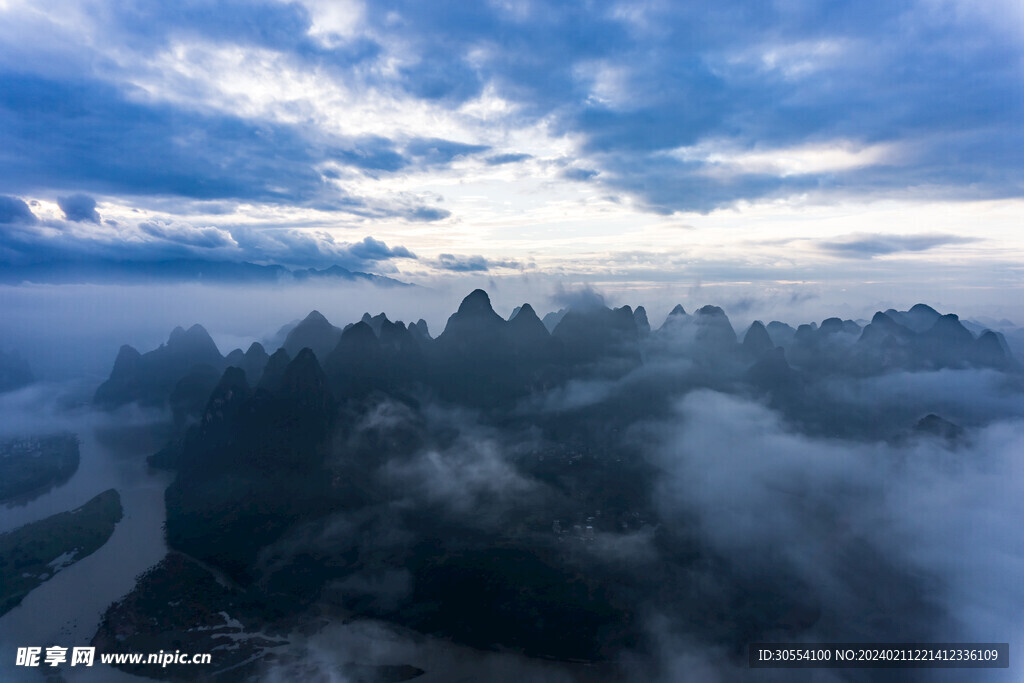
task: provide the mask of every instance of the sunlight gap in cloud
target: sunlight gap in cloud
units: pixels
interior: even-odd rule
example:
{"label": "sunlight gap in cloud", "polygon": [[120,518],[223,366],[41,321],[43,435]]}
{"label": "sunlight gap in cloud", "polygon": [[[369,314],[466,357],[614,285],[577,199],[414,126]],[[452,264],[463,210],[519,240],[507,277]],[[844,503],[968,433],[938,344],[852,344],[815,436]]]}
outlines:
{"label": "sunlight gap in cloud", "polygon": [[748,174],[767,174],[785,177],[799,175],[839,172],[883,164],[899,163],[903,146],[892,143],[884,143],[862,146],[858,146],[848,141],[841,140],[828,143],[816,143],[785,148],[744,150],[730,150],[727,141],[706,142],[693,146],[677,148],[667,154],[685,162],[698,162],[709,165],[703,172],[709,175],[726,177],[731,175]]}

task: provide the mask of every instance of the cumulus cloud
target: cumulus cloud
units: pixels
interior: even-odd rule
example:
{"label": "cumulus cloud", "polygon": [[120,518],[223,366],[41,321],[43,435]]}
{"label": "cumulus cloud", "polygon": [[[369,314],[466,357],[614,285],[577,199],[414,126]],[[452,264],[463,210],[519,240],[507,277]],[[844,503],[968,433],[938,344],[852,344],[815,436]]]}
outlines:
{"label": "cumulus cloud", "polygon": [[98,224],[101,218],[96,210],[96,202],[94,198],[84,194],[74,194],[74,195],[59,197],[58,204],[63,212],[67,220],[77,222],[90,222]]}
{"label": "cumulus cloud", "polygon": [[233,246],[236,244],[228,231],[212,227],[199,228],[188,225],[173,225],[168,222],[154,221],[147,221],[138,223],[138,228],[144,233],[153,237],[171,242],[175,242],[190,246],[201,248],[212,248]]}
{"label": "cumulus cloud", "polygon": [[347,246],[347,251],[351,256],[368,261],[374,261],[395,258],[417,259],[416,255],[403,246],[390,247],[385,243],[368,236],[361,241]]}
{"label": "cumulus cloud", "polygon": [[38,219],[25,202],[19,198],[4,195],[0,195],[0,224],[9,224],[22,223],[33,224],[38,222]]}

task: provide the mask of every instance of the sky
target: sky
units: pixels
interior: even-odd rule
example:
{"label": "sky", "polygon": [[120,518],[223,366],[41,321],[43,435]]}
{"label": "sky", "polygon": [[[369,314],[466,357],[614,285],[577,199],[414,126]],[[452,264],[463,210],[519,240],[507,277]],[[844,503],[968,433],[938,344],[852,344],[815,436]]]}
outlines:
{"label": "sky", "polygon": [[244,261],[298,268],[340,266],[467,293],[477,282],[585,286],[633,298],[700,291],[700,303],[739,303],[754,295],[790,301],[809,299],[869,312],[877,303],[904,309],[916,302],[1024,322],[1020,307],[1024,243],[1024,6],[1015,0],[865,0],[857,2],[544,2],[536,1],[446,2],[274,1],[0,0],[0,269],[15,271],[41,264],[175,261]]}

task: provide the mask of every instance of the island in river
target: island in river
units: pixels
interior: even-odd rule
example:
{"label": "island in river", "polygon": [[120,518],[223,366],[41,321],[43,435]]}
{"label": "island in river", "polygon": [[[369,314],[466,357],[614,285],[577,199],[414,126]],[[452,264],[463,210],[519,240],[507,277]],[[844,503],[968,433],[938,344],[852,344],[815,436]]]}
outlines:
{"label": "island in river", "polygon": [[57,514],[0,535],[0,616],[18,605],[28,593],[63,569],[93,553],[105,544],[124,514],[117,490],[109,489],[75,509]]}
{"label": "island in river", "polygon": [[24,503],[41,495],[51,488],[69,480],[79,466],[79,443],[77,437],[68,433],[50,435],[9,438],[0,442],[0,503],[13,504]]}

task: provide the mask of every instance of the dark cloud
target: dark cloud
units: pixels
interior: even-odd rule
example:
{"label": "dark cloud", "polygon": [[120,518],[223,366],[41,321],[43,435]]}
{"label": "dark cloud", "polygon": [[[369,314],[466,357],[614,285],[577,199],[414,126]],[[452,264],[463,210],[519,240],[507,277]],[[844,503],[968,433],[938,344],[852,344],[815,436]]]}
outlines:
{"label": "dark cloud", "polygon": [[58,204],[65,216],[66,220],[77,222],[90,222],[98,224],[101,218],[96,210],[96,203],[95,199],[87,195],[81,194],[74,194],[74,195],[59,197]]}
{"label": "dark cloud", "polygon": [[[464,57],[482,44],[490,48],[473,63],[501,93],[521,105],[520,116],[532,121],[548,115],[556,131],[580,135],[603,183],[638,196],[651,210],[667,213],[683,209],[705,211],[740,200],[818,191],[836,193],[945,192],[947,196],[1019,196],[1024,169],[1020,129],[1012,123],[1022,116],[1020,44],[984,16],[937,11],[928,3],[867,2],[842,12],[815,7],[734,1],[722,3],[662,4],[638,3],[594,13],[585,3],[531,3],[516,12],[499,5],[423,7],[402,3],[370,8],[368,18],[375,26],[401,35],[439,70],[464,71]],[[738,148],[782,149],[809,143],[912,141],[914,150],[858,168],[817,171],[799,174],[732,172],[709,174],[717,165],[706,157],[683,162],[664,153],[703,142],[724,142]],[[605,96],[585,74],[607,67],[615,69],[622,90]],[[455,95],[467,99],[476,89],[471,88]]]}
{"label": "dark cloud", "polygon": [[382,241],[366,236],[363,241],[353,244],[348,247],[348,253],[357,258],[367,261],[373,261],[396,258],[400,258],[417,259],[416,255],[403,246],[390,247]]}
{"label": "dark cloud", "polygon": [[[566,171],[566,178],[599,182],[655,212],[708,211],[740,201],[808,193],[835,195],[894,194],[950,198],[1019,197],[1024,179],[1024,71],[1019,38],[985,8],[941,9],[924,0],[899,3],[871,0],[842,8],[752,2],[628,3],[596,9],[587,2],[475,3],[371,3],[364,9],[365,30],[326,46],[311,36],[312,18],[300,3],[223,0],[168,9],[151,3],[112,3],[96,16],[102,39],[147,56],[188,41],[275,50],[352,88],[417,97],[454,110],[488,88],[513,105],[501,126],[544,124],[553,133],[579,140],[588,168]],[[0,128],[11,191],[82,191],[334,206],[340,211],[360,209],[368,200],[339,197],[337,170],[320,171],[328,161],[368,174],[439,166],[489,151],[486,145],[430,139],[329,139],[308,120],[285,124],[215,114],[154,102],[124,83],[136,82],[132,68],[106,66],[103,82],[74,65],[95,62],[94,54],[56,55],[27,41],[10,46],[0,99]],[[736,152],[894,143],[895,152],[855,167],[824,168],[805,172],[753,171],[724,163],[712,154],[722,146]],[[398,69],[367,68],[368,61],[384,55],[381,43],[399,46],[403,57]],[[492,165],[524,159],[513,153],[487,157]]]}
{"label": "dark cloud", "polygon": [[[318,167],[326,163],[344,164],[358,172],[395,171],[414,165],[439,167],[461,156],[483,151],[483,147],[435,139],[413,140],[403,155],[390,141],[380,138],[362,138],[325,145],[318,132],[226,115],[204,114],[163,105],[159,107],[143,105],[104,82],[64,82],[8,72],[0,74],[0,141],[5,145],[11,187],[32,192],[71,186],[118,194],[168,196],[202,201],[233,200],[298,205],[371,217],[402,217],[417,221],[439,220],[450,215],[448,211],[425,206],[411,199],[390,203],[353,196],[328,180],[338,172],[321,173]],[[64,199],[71,220],[99,221],[88,196],[76,195]]]}
{"label": "dark cloud", "polygon": [[456,159],[484,152],[490,149],[488,146],[468,144],[435,138],[419,138],[408,143],[405,147],[405,151],[419,163],[426,167],[445,165]]}
{"label": "dark cloud", "polygon": [[479,255],[467,256],[444,253],[440,255],[434,262],[434,266],[441,269],[456,272],[486,272],[494,268],[517,269],[523,267],[519,262],[512,260],[500,260],[488,259]]}
{"label": "dark cloud", "polygon": [[31,224],[37,223],[38,219],[25,202],[19,198],[4,195],[0,195],[0,224],[26,223]]}
{"label": "dark cloud", "polygon": [[978,239],[946,234],[935,233],[934,234],[912,235],[862,234],[852,235],[846,238],[819,243],[820,248],[837,255],[852,258],[869,258],[903,252],[920,252],[947,245],[969,243]]}
{"label": "dark cloud", "polygon": [[574,168],[565,169],[562,173],[562,177],[571,180],[584,182],[590,180],[599,175],[598,171],[592,169]]}
{"label": "dark cloud", "polygon": [[489,165],[501,165],[523,161],[533,158],[533,156],[525,153],[506,153],[489,156],[485,158],[485,162]]}
{"label": "dark cloud", "polygon": [[447,210],[433,207],[419,206],[405,213],[405,217],[412,221],[423,222],[430,222],[443,220],[451,216],[451,212]]}
{"label": "dark cloud", "polygon": [[234,241],[227,231],[212,227],[200,228],[189,226],[172,225],[166,222],[156,221],[140,222],[138,226],[142,232],[160,239],[200,248],[209,248],[226,247],[234,245]]}

